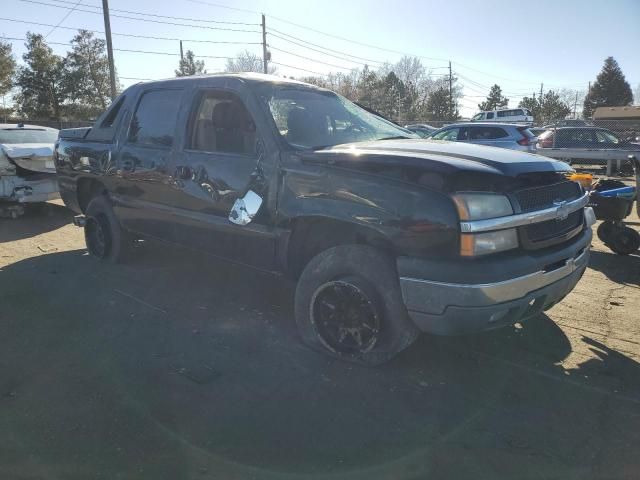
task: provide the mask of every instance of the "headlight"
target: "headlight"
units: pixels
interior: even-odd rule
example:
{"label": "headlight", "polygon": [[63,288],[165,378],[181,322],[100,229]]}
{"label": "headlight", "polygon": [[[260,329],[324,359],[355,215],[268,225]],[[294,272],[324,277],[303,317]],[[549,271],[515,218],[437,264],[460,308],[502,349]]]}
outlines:
{"label": "headlight", "polygon": [[461,256],[477,256],[512,249],[518,247],[518,238],[516,229],[507,229],[503,230],[482,233],[470,234],[461,234],[460,253]]}
{"label": "headlight", "polygon": [[461,193],[453,196],[454,201],[460,218],[463,221],[480,220],[505,216],[513,214],[513,209],[509,200],[506,196],[489,193]]}

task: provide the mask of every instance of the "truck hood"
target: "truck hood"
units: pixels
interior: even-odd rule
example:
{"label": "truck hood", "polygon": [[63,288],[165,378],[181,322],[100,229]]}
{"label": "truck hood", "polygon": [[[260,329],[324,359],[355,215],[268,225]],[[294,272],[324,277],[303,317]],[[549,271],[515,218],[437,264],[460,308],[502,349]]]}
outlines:
{"label": "truck hood", "polygon": [[362,162],[401,166],[426,168],[431,171],[449,174],[464,172],[479,172],[514,177],[527,173],[550,172],[568,172],[572,170],[568,164],[537,155],[501,148],[476,145],[467,143],[412,139],[401,139],[343,144],[314,151],[312,155],[318,160],[324,159],[332,163],[346,162],[358,164]]}
{"label": "truck hood", "polygon": [[29,171],[47,173],[55,173],[55,166],[53,160],[53,144],[43,143],[30,143],[26,144],[0,144],[0,148],[7,157],[17,165]]}

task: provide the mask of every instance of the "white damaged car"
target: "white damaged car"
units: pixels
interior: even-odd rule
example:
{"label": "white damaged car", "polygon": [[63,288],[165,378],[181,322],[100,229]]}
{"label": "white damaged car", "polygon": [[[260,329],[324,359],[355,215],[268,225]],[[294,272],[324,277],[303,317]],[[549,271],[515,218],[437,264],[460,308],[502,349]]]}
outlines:
{"label": "white damaged car", "polygon": [[45,202],[59,197],[55,166],[53,158],[54,144],[58,136],[58,129],[37,126],[20,124],[0,124],[0,215],[9,216],[15,218],[24,212],[24,204]]}

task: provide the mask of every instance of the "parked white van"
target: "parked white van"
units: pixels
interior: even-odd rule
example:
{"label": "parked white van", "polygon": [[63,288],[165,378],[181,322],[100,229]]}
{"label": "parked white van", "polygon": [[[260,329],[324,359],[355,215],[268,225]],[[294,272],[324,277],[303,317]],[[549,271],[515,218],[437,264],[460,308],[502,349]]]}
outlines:
{"label": "parked white van", "polygon": [[533,116],[529,109],[523,108],[518,108],[516,109],[506,109],[480,112],[472,117],[471,121],[480,121],[513,122],[533,122]]}

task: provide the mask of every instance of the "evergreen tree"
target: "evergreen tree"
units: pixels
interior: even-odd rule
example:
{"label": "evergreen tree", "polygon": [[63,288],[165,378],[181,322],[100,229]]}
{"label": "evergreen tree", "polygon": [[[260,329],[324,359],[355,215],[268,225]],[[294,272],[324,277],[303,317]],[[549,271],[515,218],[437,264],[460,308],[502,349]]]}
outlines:
{"label": "evergreen tree", "polygon": [[12,53],[12,45],[7,42],[0,41],[0,95],[4,95],[10,91],[13,85],[13,79],[16,67],[16,63]]}
{"label": "evergreen tree", "polygon": [[449,92],[448,88],[440,87],[429,95],[425,107],[425,113],[429,120],[434,120],[438,121],[445,120],[451,120],[451,105]]}
{"label": "evergreen tree", "polygon": [[616,60],[612,57],[608,57],[605,61],[602,69],[587,95],[584,101],[583,112],[585,118],[590,117],[596,108],[602,106],[623,106],[630,105],[633,101],[633,96],[630,86],[620,68]]}
{"label": "evergreen tree", "polygon": [[204,62],[199,60],[195,60],[195,56],[192,50],[187,50],[185,56],[179,62],[179,66],[178,70],[175,70],[175,75],[179,77],[196,75],[206,73],[206,70],[204,70]]}
{"label": "evergreen tree", "polygon": [[63,85],[67,103],[64,108],[66,115],[76,118],[91,118],[96,116],[106,109],[110,102],[110,83],[109,66],[105,48],[105,41],[94,37],[93,33],[81,29],[71,42],[72,49],[64,59],[64,72]]}
{"label": "evergreen tree", "polygon": [[27,40],[25,44],[27,51],[23,56],[24,64],[19,70],[16,82],[19,92],[16,98],[18,109],[21,113],[32,119],[61,119],[62,105],[64,100],[63,77],[63,62],[62,58],[54,54],[52,50],[46,43],[42,35],[27,32]]}
{"label": "evergreen tree", "polygon": [[485,111],[494,110],[504,107],[508,106],[508,98],[502,95],[501,87],[495,83],[491,88],[491,89],[485,101],[477,105],[481,111]]}

